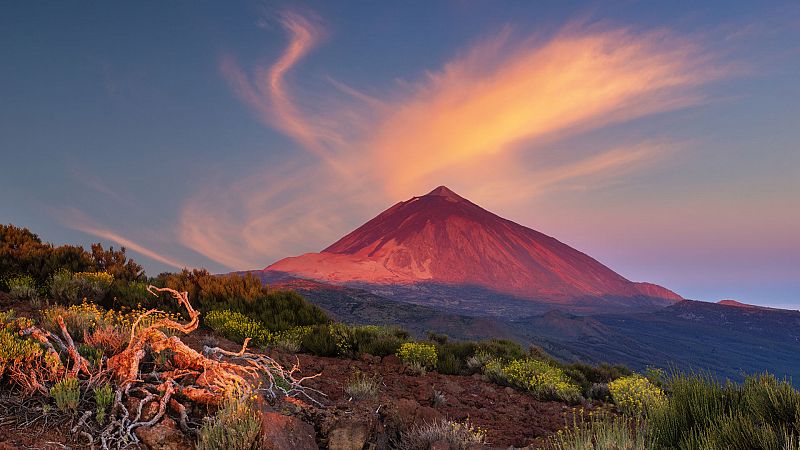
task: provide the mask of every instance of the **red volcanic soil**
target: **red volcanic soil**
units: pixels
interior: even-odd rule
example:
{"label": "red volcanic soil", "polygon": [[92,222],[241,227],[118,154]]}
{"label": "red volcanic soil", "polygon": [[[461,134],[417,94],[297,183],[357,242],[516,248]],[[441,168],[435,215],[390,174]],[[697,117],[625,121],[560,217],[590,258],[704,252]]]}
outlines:
{"label": "red volcanic soil", "polygon": [[589,256],[570,247],[551,237],[498,216],[459,196],[442,185],[428,194],[398,203],[322,251],[283,259],[263,270],[282,272],[299,277],[335,283],[360,282],[383,284],[429,281],[456,284],[471,284],[536,300],[562,301],[589,296],[650,297],[673,301],[682,300],[680,296],[660,286],[648,283],[631,282]]}

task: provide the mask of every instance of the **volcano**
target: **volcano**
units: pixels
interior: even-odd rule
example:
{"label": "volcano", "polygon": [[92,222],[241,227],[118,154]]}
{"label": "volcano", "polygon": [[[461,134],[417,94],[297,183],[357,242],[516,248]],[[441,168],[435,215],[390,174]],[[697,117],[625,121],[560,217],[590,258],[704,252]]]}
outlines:
{"label": "volcano", "polygon": [[420,283],[434,283],[456,286],[475,286],[529,300],[567,304],[576,300],[618,298],[654,300],[665,305],[682,299],[678,294],[655,284],[632,282],[585,254],[551,237],[498,216],[465,199],[446,187],[440,186],[429,193],[396,204],[320,252],[285,258],[263,269],[264,274],[280,274],[334,284],[409,285]]}

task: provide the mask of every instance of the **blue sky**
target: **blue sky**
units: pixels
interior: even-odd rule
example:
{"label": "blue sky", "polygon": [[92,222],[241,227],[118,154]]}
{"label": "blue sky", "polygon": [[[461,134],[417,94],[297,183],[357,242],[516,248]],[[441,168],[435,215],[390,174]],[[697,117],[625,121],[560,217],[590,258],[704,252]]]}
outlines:
{"label": "blue sky", "polygon": [[452,2],[138,2],[129,4],[44,2],[7,4],[0,18],[0,221],[28,227],[52,242],[125,244],[151,274],[186,265],[220,271],[263,267],[283,257],[323,248],[390,205],[443,184],[492,211],[557,238],[589,254],[630,279],[660,283],[691,299],[728,299],[800,309],[800,138],[800,9],[795,2]]}

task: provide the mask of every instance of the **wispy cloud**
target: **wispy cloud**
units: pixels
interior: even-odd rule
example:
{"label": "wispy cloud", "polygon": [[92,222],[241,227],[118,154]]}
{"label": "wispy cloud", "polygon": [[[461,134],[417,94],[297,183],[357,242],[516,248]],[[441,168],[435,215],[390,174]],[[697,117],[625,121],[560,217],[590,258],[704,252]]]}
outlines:
{"label": "wispy cloud", "polygon": [[67,209],[62,211],[58,215],[66,226],[71,228],[111,242],[115,243],[141,255],[166,265],[173,267],[177,269],[181,269],[189,266],[161,254],[149,248],[96,223],[82,212],[76,209]]}
{"label": "wispy cloud", "polygon": [[[587,152],[565,152],[559,165],[545,165],[536,159],[536,153],[565,138],[607,126],[706,102],[701,87],[727,74],[700,45],[665,30],[642,32],[627,28],[572,23],[551,36],[520,36],[510,28],[479,42],[418,81],[399,83],[380,96],[368,95],[341,82],[331,81],[340,95],[314,101],[318,108],[311,112],[298,106],[310,103],[305,92],[288,88],[286,75],[317,44],[322,33],[316,22],[288,13],[280,20],[290,39],[283,53],[271,66],[255,68],[250,76],[230,57],[222,58],[221,69],[239,97],[257,112],[266,124],[283,132],[320,159],[320,165],[291,171],[267,168],[228,187],[216,186],[214,195],[225,201],[212,201],[204,192],[186,203],[179,232],[187,246],[228,267],[240,268],[295,253],[291,249],[306,248],[309,241],[330,241],[347,230],[343,226],[364,218],[364,210],[422,193],[439,184],[452,183],[467,195],[501,191],[514,192],[518,202],[547,191],[567,187],[600,185],[603,178],[615,178],[657,163],[669,142],[624,142]],[[262,195],[268,182],[270,195]]]}

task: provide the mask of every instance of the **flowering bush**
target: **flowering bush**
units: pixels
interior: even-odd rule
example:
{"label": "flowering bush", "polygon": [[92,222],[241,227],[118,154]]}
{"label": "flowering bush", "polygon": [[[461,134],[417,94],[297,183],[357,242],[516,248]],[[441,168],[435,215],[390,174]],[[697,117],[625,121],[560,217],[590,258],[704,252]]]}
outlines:
{"label": "flowering bush", "polygon": [[623,414],[636,417],[644,415],[653,409],[659,407],[665,403],[666,398],[662,390],[656,386],[643,376],[638,374],[620,378],[609,383],[609,388],[612,398]]}
{"label": "flowering bush", "polygon": [[437,354],[436,347],[432,344],[413,342],[402,343],[396,355],[405,363],[418,365],[426,369],[430,369],[436,366],[437,360]]}
{"label": "flowering bush", "polygon": [[510,385],[529,391],[537,398],[551,400],[561,400],[569,402],[576,402],[581,400],[580,388],[572,382],[561,369],[543,361],[532,359],[514,359],[501,370]]}
{"label": "flowering bush", "polygon": [[210,327],[224,336],[240,343],[246,338],[250,337],[254,344],[263,346],[272,342],[274,337],[270,332],[259,323],[240,313],[227,310],[221,311],[212,311],[207,314],[205,318],[205,323]]}

